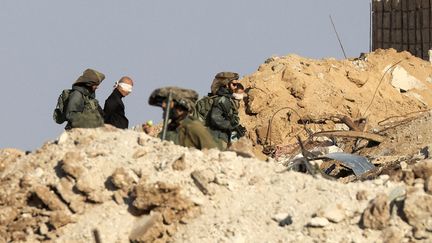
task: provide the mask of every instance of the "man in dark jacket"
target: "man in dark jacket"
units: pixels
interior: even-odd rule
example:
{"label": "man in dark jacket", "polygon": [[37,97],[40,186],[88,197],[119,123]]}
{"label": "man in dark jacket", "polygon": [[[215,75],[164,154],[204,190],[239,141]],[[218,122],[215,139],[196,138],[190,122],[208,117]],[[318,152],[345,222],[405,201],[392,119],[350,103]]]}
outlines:
{"label": "man in dark jacket", "polygon": [[123,77],[115,83],[114,89],[110,96],[109,96],[105,102],[104,109],[104,120],[106,124],[110,124],[118,128],[123,129],[128,129],[129,122],[125,115],[125,107],[122,98],[128,95],[132,92],[133,82],[131,78],[127,77]]}
{"label": "man in dark jacket", "polygon": [[238,106],[235,106],[236,102],[234,99],[233,94],[239,84],[237,79],[228,82],[225,86],[221,86],[216,93],[217,97],[214,101],[210,113],[209,120],[209,124],[211,131],[215,138],[220,140],[222,144],[222,148],[226,149],[231,141],[230,140],[233,131],[236,131],[238,137],[244,136],[246,131],[244,127],[240,125],[240,120],[238,114]]}
{"label": "man in dark jacket", "polygon": [[104,125],[102,110],[95,96],[95,92],[99,85],[105,78],[104,74],[92,69],[86,69],[83,73],[75,82],[72,87],[72,90],[69,96],[68,101],[65,111],[66,119],[68,122],[65,129],[80,128],[96,128]]}

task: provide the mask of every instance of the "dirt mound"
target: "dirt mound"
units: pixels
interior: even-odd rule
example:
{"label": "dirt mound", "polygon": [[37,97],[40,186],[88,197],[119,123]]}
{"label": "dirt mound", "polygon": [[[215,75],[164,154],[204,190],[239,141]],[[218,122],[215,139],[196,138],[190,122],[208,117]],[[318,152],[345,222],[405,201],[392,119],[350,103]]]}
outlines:
{"label": "dirt mound", "polygon": [[[273,161],[264,162],[250,158],[237,157],[234,152],[222,152],[215,150],[201,151],[177,146],[135,131],[126,131],[109,128],[94,129],[78,129],[62,134],[57,142],[49,142],[40,149],[9,163],[0,175],[0,242],[19,241],[91,242],[97,237],[104,242],[163,242],[170,241],[193,242],[256,242],[271,241],[306,242],[329,239],[336,241],[371,241],[392,237],[411,239],[430,239],[429,227],[426,215],[431,216],[430,208],[421,202],[430,200],[428,185],[431,175],[417,171],[429,171],[430,163],[429,159],[398,170],[405,175],[410,169],[412,176],[411,184],[404,184],[395,171],[391,177],[384,175],[373,181],[345,184],[299,173],[287,171],[285,167]],[[383,226],[385,234],[376,229],[362,229],[361,219],[371,200],[383,193],[387,195],[388,205],[398,205],[399,210],[391,210],[379,225]],[[394,193],[403,190],[402,197],[407,197],[409,208],[394,203]],[[372,222],[377,214],[372,213],[366,218]],[[394,227],[400,229],[395,236]],[[405,211],[406,216],[398,214]]]}
{"label": "dirt mound", "polygon": [[284,162],[269,158],[265,161],[252,159],[253,151],[244,151],[244,147],[250,147],[250,141],[244,139],[233,152],[212,150],[201,151],[177,146],[134,130],[119,130],[109,126],[96,129],[76,129],[62,134],[57,141],[48,142],[39,149],[29,154],[13,149],[0,150],[0,242],[234,242],[405,242],[418,241],[429,242],[432,238],[432,162],[430,155],[432,139],[429,135],[432,113],[426,110],[431,103],[429,77],[432,73],[430,65],[406,53],[397,53],[392,50],[381,50],[354,60],[312,60],[294,56],[271,58],[255,73],[241,80],[251,90],[240,116],[256,145],[281,145],[296,147],[294,138],[298,133],[303,139],[318,131],[357,128],[356,132],[371,131],[366,137],[376,143],[363,145],[360,153],[369,157],[375,168],[360,176],[351,173],[340,179],[319,173],[313,176],[288,170]]}
{"label": "dirt mound", "polygon": [[391,50],[378,50],[355,59],[343,60],[326,59],[322,60],[314,60],[292,55],[281,57],[272,57],[259,67],[258,71],[243,78],[241,82],[250,88],[248,98],[245,103],[244,111],[240,113],[242,122],[246,126],[254,142],[261,145],[288,145],[296,143],[295,137],[299,135],[303,138],[307,138],[312,133],[325,130],[339,130],[347,128],[342,119],[345,115],[355,121],[366,121],[366,130],[373,128],[385,119],[427,109],[432,106],[432,66],[427,62],[413,56],[407,52],[399,52]]}

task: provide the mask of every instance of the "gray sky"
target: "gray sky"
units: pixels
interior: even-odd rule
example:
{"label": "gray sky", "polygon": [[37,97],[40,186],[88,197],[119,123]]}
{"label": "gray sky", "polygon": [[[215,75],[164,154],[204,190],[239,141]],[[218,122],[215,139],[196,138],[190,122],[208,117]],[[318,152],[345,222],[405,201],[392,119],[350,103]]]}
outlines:
{"label": "gray sky", "polygon": [[132,126],[150,119],[161,121],[161,109],[147,105],[148,94],[157,87],[172,85],[195,89],[202,95],[207,93],[214,74],[220,71],[236,71],[242,76],[252,73],[271,55],[287,55],[291,53],[314,58],[334,57],[339,58],[343,57],[328,16],[332,15],[348,56],[355,57],[369,49],[369,0],[270,0],[266,1],[250,0],[185,0],[181,1],[109,0],[77,0],[73,1],[43,0],[34,1],[4,0],[0,2],[0,71],[2,90],[0,101],[2,105],[0,133],[0,148],[13,147],[32,151],[47,141],[55,139],[63,131],[64,125],[58,125],[52,119],[52,113],[61,90],[69,87],[87,67],[93,68],[104,73],[107,77],[96,93],[101,106],[112,90],[113,83],[122,76],[129,75],[135,80],[134,92],[124,99],[127,115]]}

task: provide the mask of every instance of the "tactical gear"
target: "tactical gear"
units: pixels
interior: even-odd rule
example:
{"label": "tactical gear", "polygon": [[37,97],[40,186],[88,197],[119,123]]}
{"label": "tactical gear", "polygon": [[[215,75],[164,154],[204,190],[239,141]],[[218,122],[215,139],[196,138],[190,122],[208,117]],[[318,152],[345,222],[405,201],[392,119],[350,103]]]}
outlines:
{"label": "tactical gear", "polygon": [[218,91],[218,97],[214,101],[212,108],[210,112],[209,121],[210,128],[212,133],[216,139],[220,139],[226,143],[229,143],[231,132],[234,131],[239,124],[240,120],[238,116],[238,110],[232,97],[232,95],[227,88],[221,87]]}
{"label": "tactical gear", "polygon": [[234,80],[238,80],[239,79],[239,75],[238,73],[230,72],[221,72],[217,74],[216,74],[215,78],[212,83],[211,88],[211,94],[214,95],[216,94],[219,88],[225,86],[230,82]]}
{"label": "tactical gear", "polygon": [[59,96],[57,102],[57,104],[54,110],[53,115],[53,119],[57,124],[61,124],[65,122],[66,120],[66,113],[65,111],[67,104],[69,96],[72,90],[70,89],[66,89],[62,91],[62,92]]}
{"label": "tactical gear", "polygon": [[198,118],[201,121],[207,126],[209,125],[209,118],[210,112],[212,108],[214,101],[218,96],[216,95],[212,96],[205,96],[196,102],[195,109],[194,117]]}
{"label": "tactical gear", "polygon": [[92,69],[86,69],[80,77],[76,80],[74,84],[83,84],[87,86],[98,85],[105,79],[105,75],[104,74]]}
{"label": "tactical gear", "polygon": [[221,72],[217,74],[216,74],[215,78],[226,79],[230,80],[230,81],[239,79],[239,75],[238,73],[230,72]]}
{"label": "tactical gear", "polygon": [[78,85],[74,85],[69,95],[67,104],[65,112],[66,119],[68,122],[66,129],[77,128],[94,128],[98,127],[103,126],[104,123],[102,114],[103,112],[98,102],[95,98],[95,92],[90,92],[88,88]]}
{"label": "tactical gear", "polygon": [[165,101],[171,91],[172,96],[172,100],[174,100],[176,105],[182,106],[190,112],[193,112],[195,105],[195,103],[198,99],[198,94],[196,91],[189,89],[185,89],[177,87],[163,87],[165,88],[160,88],[153,91],[150,95],[148,103],[154,106],[162,106],[163,101]]}

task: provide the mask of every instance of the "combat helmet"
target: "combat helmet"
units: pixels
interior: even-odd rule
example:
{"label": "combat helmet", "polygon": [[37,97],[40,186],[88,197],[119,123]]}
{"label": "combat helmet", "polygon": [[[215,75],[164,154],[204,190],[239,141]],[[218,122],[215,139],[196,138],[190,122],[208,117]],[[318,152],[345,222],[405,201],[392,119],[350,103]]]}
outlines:
{"label": "combat helmet", "polygon": [[190,112],[194,111],[195,103],[198,99],[198,94],[195,90],[181,88],[177,87],[165,87],[154,90],[151,94],[148,101],[149,105],[162,107],[162,102],[166,100],[170,92],[173,101],[177,104],[185,108]]}

